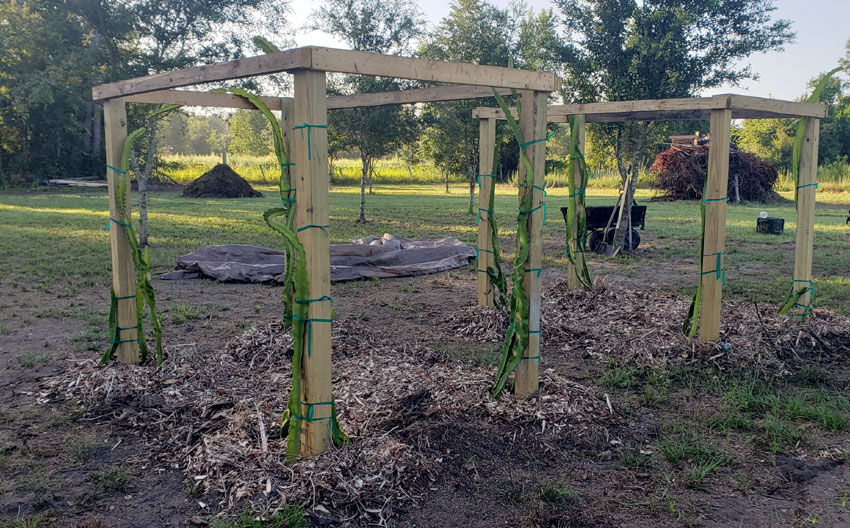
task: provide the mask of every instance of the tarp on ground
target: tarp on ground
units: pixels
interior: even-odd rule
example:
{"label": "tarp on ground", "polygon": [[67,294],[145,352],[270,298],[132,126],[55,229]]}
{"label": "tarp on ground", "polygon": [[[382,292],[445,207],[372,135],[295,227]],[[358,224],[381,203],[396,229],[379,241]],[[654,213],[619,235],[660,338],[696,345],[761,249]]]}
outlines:
{"label": "tarp on ground", "polygon": [[[452,237],[433,239],[411,239],[385,234],[381,237],[371,237],[355,240],[350,244],[334,244],[330,245],[331,281],[335,282],[375,277],[382,278],[415,276],[445,271],[467,265],[475,256],[475,249]],[[176,271],[160,276],[164,280],[207,278],[224,282],[279,283],[284,282],[285,256],[284,251],[246,245],[228,244],[202,247],[177,259]]]}

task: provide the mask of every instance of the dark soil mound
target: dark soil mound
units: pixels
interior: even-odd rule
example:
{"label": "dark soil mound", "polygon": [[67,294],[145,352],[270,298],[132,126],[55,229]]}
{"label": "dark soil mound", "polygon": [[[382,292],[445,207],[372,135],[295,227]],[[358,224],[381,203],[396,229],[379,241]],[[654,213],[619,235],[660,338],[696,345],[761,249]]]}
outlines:
{"label": "dark soil mound", "polygon": [[218,164],[184,189],[182,196],[197,198],[229,198],[262,197],[262,193],[255,190],[240,176],[227,165]]}
{"label": "dark soil mound", "polygon": [[[708,155],[708,148],[679,148],[675,146],[657,155],[650,170],[657,175],[652,187],[666,192],[668,197],[679,200],[694,200],[701,199],[707,171]],[[778,171],[775,166],[750,153],[734,150],[730,154],[728,193],[730,200],[736,201],[736,180],[741,201],[753,201],[765,203],[777,202],[778,195],[772,189],[778,177]]]}

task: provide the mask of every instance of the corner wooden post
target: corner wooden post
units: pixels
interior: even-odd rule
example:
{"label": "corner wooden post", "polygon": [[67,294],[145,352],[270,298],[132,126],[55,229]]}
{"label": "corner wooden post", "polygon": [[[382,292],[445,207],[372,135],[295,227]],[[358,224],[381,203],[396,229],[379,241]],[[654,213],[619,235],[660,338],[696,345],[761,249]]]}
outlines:
{"label": "corner wooden post", "polygon": [[[539,382],[540,340],[540,271],[530,271],[525,273],[524,286],[528,296],[529,306],[529,344],[525,359],[519,365],[515,371],[515,394],[521,397],[530,395],[538,390]],[[520,200],[523,193],[532,193],[532,209],[540,207],[526,217],[528,222],[530,251],[526,270],[540,270],[542,266],[542,225],[545,219],[543,205],[543,190],[545,179],[545,141],[538,141],[525,147],[526,154],[531,162],[534,172],[533,188],[520,187]],[[545,139],[546,135],[547,111],[547,92],[523,91],[521,97],[523,113],[521,127],[526,142]],[[525,179],[523,164],[520,163],[520,178]]]}
{"label": "corner wooden post", "polygon": [[[112,284],[117,302],[117,326],[126,329],[117,331],[116,339],[125,342],[119,343],[116,354],[120,361],[137,365],[141,359],[138,341],[138,328],[136,296],[137,277],[131,250],[124,227],[109,219],[109,233],[112,262]],[[127,123],[125,102],[108,100],[103,103],[105,135],[106,162],[109,167],[120,169],[124,143],[127,136]],[[129,183],[129,176],[107,168],[106,175],[108,187],[109,214],[111,219],[121,221],[122,216],[131,219],[131,191]],[[127,180],[125,199],[122,204],[118,204],[116,199],[119,181]]]}
{"label": "corner wooden post", "polygon": [[307,416],[312,405],[312,419],[301,422],[301,454],[308,456],[327,451],[331,445],[331,405],[327,404],[332,401],[331,360],[331,301],[317,299],[330,298],[329,217],[327,165],[328,161],[326,75],[323,71],[299,70],[294,73],[294,124],[298,129],[290,132],[291,157],[294,164],[292,173],[296,204],[295,223],[298,238],[305,250],[309,289],[308,299],[316,300],[308,304],[308,322],[302,322],[305,329],[305,344],[302,353],[302,371],[301,388],[302,416]]}
{"label": "corner wooden post", "polygon": [[710,121],[710,140],[707,179],[705,194],[705,240],[702,258],[702,295],[700,311],[700,327],[699,337],[703,342],[715,341],[719,338],[722,290],[725,277],[725,253],[726,209],[728,193],[728,183],[731,131],[731,109],[712,110]]}
{"label": "corner wooden post", "polygon": [[[586,233],[578,233],[578,218],[586,213],[583,208],[579,211],[578,202],[578,196],[571,196],[569,200],[574,217],[574,223],[571,232],[567,233],[569,245],[575,258],[575,265],[567,259],[567,290],[572,291],[580,289],[581,285],[578,275],[578,270],[583,268],[585,257],[583,249],[587,246],[582,240],[582,251],[578,251],[579,246],[577,240],[586,238]],[[586,119],[584,115],[575,115],[577,135],[576,141],[579,152],[584,156],[585,148]],[[578,160],[573,160],[571,176],[575,192],[580,188],[583,178]],[[574,155],[571,151],[570,156]]]}
{"label": "corner wooden post", "polygon": [[477,267],[478,306],[494,307],[494,287],[490,277],[486,272],[488,268],[494,265],[492,238],[492,231],[489,221],[489,198],[492,186],[495,185],[495,178],[491,176],[493,169],[495,142],[496,120],[493,118],[479,119],[479,211],[478,234]]}
{"label": "corner wooden post", "polygon": [[[292,145],[293,126],[295,126],[294,119],[294,99],[286,97],[288,98],[280,98],[281,110],[280,126],[284,149],[288,157],[291,157],[293,152]],[[291,159],[287,160],[291,162]]]}
{"label": "corner wooden post", "polygon": [[[794,279],[793,287],[795,292],[811,287],[812,275],[814,220],[818,159],[819,135],[820,120],[816,118],[809,118],[805,129],[800,158],[800,163],[798,179],[797,216]],[[811,306],[812,297],[809,291],[799,297],[797,304],[804,306]]]}

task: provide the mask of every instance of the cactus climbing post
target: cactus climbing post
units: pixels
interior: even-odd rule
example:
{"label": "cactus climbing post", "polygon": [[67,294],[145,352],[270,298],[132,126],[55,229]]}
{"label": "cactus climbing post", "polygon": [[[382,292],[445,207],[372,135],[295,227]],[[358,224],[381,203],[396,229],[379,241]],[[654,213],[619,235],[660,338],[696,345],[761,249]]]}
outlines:
{"label": "cactus climbing post", "polygon": [[[585,254],[583,250],[585,246],[584,238],[587,233],[578,233],[578,218],[574,218],[571,231],[567,235],[575,260],[575,264],[567,259],[567,286],[569,291],[575,291],[582,288],[578,275],[578,270],[584,268]],[[576,143],[579,153],[584,156],[585,148],[585,141],[586,119],[583,115],[575,115],[577,136]],[[574,188],[578,193],[583,185],[583,177],[581,165],[576,159],[571,165],[571,176]],[[579,207],[572,207],[573,215],[585,214],[584,210],[579,211]],[[569,200],[578,200],[578,196],[571,196]]]}
{"label": "cactus climbing post", "polygon": [[809,285],[809,290],[800,296],[796,304],[805,307],[811,307],[813,298],[811,292],[813,248],[814,214],[816,201],[819,134],[820,119],[809,118],[805,129],[800,156],[799,174],[798,178],[797,219],[794,276],[794,290],[799,291]]}
{"label": "cactus climbing post", "polygon": [[[492,175],[494,169],[493,165],[494,157],[496,122],[495,118],[479,119],[479,211],[485,211],[482,215],[490,215],[489,199],[491,188],[495,183],[495,179]],[[486,270],[494,265],[492,238],[492,229],[488,217],[483,216],[478,223],[477,277],[478,297],[478,306],[494,307],[494,284]]]}
{"label": "cactus climbing post", "polygon": [[722,291],[725,275],[725,254],[726,208],[727,204],[732,112],[728,109],[711,110],[710,124],[711,142],[710,140],[707,179],[703,199],[705,203],[705,227],[702,274],[700,278],[702,282],[702,292],[699,327],[699,338],[705,342],[716,341],[719,337]]}
{"label": "cactus climbing post", "polygon": [[118,185],[121,179],[129,179],[128,175],[122,171],[122,153],[127,133],[126,104],[120,100],[108,100],[103,103],[104,116],[106,160],[107,164],[106,175],[108,186],[109,214],[109,234],[112,262],[112,286],[117,307],[117,325],[120,331],[116,332],[115,340],[119,340],[116,355],[120,361],[137,365],[141,360],[138,334],[136,272],[131,250],[124,227],[119,223],[121,218],[131,218],[131,207],[130,192],[126,192],[124,202],[119,204],[117,200]]}
{"label": "cactus climbing post", "polygon": [[[515,394],[521,397],[530,395],[536,392],[539,384],[540,338],[542,334],[540,330],[540,272],[527,272],[524,278],[524,286],[529,302],[529,342],[526,357],[515,370]],[[532,213],[525,215],[528,227],[530,251],[527,266],[528,270],[540,270],[542,263],[542,225],[544,221],[543,192],[544,185],[546,141],[536,141],[525,146],[525,152],[532,165],[534,175],[533,188],[520,187],[520,200],[523,193],[532,192]],[[546,137],[547,112],[547,92],[521,91],[522,115],[520,126],[527,142]],[[523,164],[520,164],[519,180],[523,181],[525,177]]]}
{"label": "cactus climbing post", "polygon": [[329,235],[329,216],[327,167],[328,163],[326,76],[324,71],[303,70],[294,73],[294,101],[293,114],[296,130],[290,134],[292,169],[292,181],[296,198],[295,226],[299,240],[305,249],[310,299],[329,299],[324,302],[311,302],[308,307],[309,331],[305,331],[304,348],[302,355],[301,403],[313,409],[312,417],[301,424],[301,453],[308,456],[326,451],[332,446],[331,423],[332,407],[325,402],[332,402],[331,365],[331,325]]}

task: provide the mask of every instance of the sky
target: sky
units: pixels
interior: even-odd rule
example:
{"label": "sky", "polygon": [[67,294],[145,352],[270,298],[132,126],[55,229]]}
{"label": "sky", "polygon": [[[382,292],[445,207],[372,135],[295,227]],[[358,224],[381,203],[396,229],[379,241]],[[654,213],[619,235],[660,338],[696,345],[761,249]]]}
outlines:
{"label": "sky", "polygon": [[[726,86],[700,94],[706,96],[724,93],[735,93],[772,98],[794,100],[806,93],[808,81],[819,74],[831,70],[845,54],[845,44],[850,37],[850,0],[776,0],[774,17],[788,19],[797,35],[795,42],[786,45],[784,51],[753,55],[749,61],[754,72],[760,76],[758,80],[747,81],[736,87]],[[292,26],[298,31],[295,37],[298,46],[315,45],[342,48],[348,47],[326,33],[302,29],[308,24],[311,13],[320,1],[294,0],[291,5],[293,12]],[[450,2],[446,0],[416,0],[433,27],[449,13]],[[550,0],[525,0],[536,11],[554,6]],[[494,4],[504,9],[510,0],[489,0]]]}

